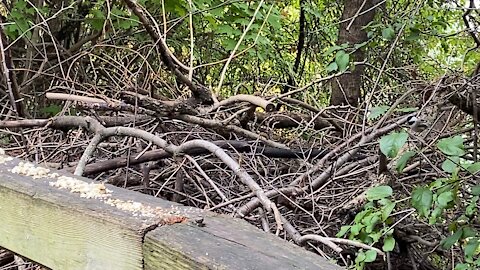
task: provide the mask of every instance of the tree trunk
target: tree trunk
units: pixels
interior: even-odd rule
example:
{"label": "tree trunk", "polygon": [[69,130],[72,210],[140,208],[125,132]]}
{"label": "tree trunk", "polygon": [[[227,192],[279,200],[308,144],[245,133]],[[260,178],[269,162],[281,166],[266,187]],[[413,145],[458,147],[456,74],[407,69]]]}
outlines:
{"label": "tree trunk", "polygon": [[[343,12],[341,18],[342,23],[340,25],[337,43],[339,45],[347,43],[351,46],[367,41],[367,32],[361,29],[373,20],[375,13],[374,9],[362,14],[363,12],[372,8],[374,4],[375,0],[345,0]],[[358,105],[360,94],[360,89],[362,85],[362,77],[364,73],[364,65],[357,65],[353,71],[344,74],[337,78],[332,84],[331,105],[343,105],[348,104],[355,107]],[[362,61],[366,55],[362,49],[359,49],[350,55],[350,61]],[[346,28],[350,25],[349,29]],[[352,19],[354,20],[352,24]]]}

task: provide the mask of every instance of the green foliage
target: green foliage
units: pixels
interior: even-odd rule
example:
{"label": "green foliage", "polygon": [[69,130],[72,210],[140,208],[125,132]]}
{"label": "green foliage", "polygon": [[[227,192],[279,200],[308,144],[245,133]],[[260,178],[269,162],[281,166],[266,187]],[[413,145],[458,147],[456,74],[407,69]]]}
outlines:
{"label": "green foliage", "polygon": [[404,153],[403,153],[397,161],[396,164],[396,171],[400,173],[403,171],[407,164],[410,159],[416,155],[416,152],[414,151],[408,151]]}
{"label": "green foliage", "polygon": [[26,1],[22,0],[17,0],[19,1],[14,2],[13,8],[8,15],[7,20],[13,23],[5,25],[5,32],[12,40],[24,34],[27,38],[31,38],[31,31],[30,29],[34,14],[35,14],[35,9],[31,7]]}
{"label": "green foliage", "polygon": [[374,250],[368,250],[364,252],[365,251],[361,250],[357,253],[357,255],[355,259],[355,269],[363,269],[366,263],[375,261],[377,254]]}
{"label": "green foliage", "polygon": [[370,201],[378,200],[386,198],[390,196],[392,196],[393,192],[392,188],[389,186],[378,186],[369,189],[366,194],[367,199]]}
{"label": "green foliage", "polygon": [[[364,207],[364,209],[355,216],[354,223],[351,225],[342,226],[336,237],[342,237],[348,234],[349,239],[360,241],[371,246],[383,239],[383,251],[389,251],[393,250],[395,244],[395,240],[393,237],[393,228],[388,227],[392,222],[390,216],[397,204],[389,199],[394,192],[390,186],[377,186],[367,190],[366,195],[368,202]],[[377,253],[373,250],[369,250],[365,252],[361,249],[357,254],[355,265],[356,269],[363,269],[366,263],[375,261]]]}
{"label": "green foliage", "polygon": [[441,246],[445,249],[449,249],[455,246],[462,248],[464,253],[464,263],[460,263],[455,266],[455,269],[476,269],[480,266],[479,249],[479,234],[475,227],[471,226],[471,222],[478,213],[478,204],[480,193],[480,185],[470,187],[470,197],[459,198],[459,194],[462,187],[458,174],[461,171],[466,171],[472,173],[478,172],[480,166],[476,163],[470,164],[463,164],[466,162],[460,157],[465,154],[463,140],[461,136],[456,136],[440,140],[437,144],[438,149],[446,155],[446,160],[442,163],[442,168],[446,173],[450,174],[450,178],[439,178],[427,186],[421,186],[414,189],[411,199],[412,206],[416,209],[419,216],[427,218],[430,224],[444,223],[446,220],[446,212],[454,208],[465,209],[464,213],[456,218],[448,227],[451,234],[441,241]]}
{"label": "green foliage", "polygon": [[461,156],[465,154],[464,149],[463,142],[463,138],[460,136],[456,136],[454,137],[441,139],[437,144],[438,149],[442,151],[445,154],[451,156]]}
{"label": "green foliage", "polygon": [[377,119],[379,117],[386,113],[390,107],[385,105],[381,106],[378,106],[371,108],[368,115],[368,119],[371,120]]}
{"label": "green foliage", "polygon": [[394,29],[390,26],[387,26],[389,27],[383,29],[382,32],[382,37],[387,40],[393,40],[391,39],[395,38],[395,33]]}
{"label": "green foliage", "polygon": [[58,105],[54,104],[52,104],[48,106],[40,109],[40,112],[50,117],[52,117],[56,115],[60,112],[62,108]]}
{"label": "green foliage", "polygon": [[431,190],[427,188],[423,187],[417,187],[412,193],[411,203],[412,205],[417,211],[421,217],[427,217],[429,214],[433,199],[433,194]]}
{"label": "green foliage", "polygon": [[390,158],[393,158],[397,156],[399,151],[405,144],[408,138],[408,133],[404,132],[392,132],[391,134],[384,136],[380,139],[380,149],[383,154]]}

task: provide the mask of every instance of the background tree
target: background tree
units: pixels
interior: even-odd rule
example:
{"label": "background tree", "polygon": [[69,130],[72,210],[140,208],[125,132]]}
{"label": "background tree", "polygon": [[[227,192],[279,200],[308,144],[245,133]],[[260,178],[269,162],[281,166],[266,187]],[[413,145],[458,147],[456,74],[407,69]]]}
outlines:
{"label": "background tree", "polygon": [[[365,50],[361,47],[355,47],[368,41],[366,26],[371,23],[375,15],[376,8],[373,0],[356,0],[354,1],[344,1],[344,5],[342,15],[340,19],[339,33],[338,34],[337,45],[341,46],[345,44],[349,47],[354,47],[353,52],[348,54],[343,51],[337,52],[337,58],[341,61],[349,62],[350,61],[362,62],[365,58]],[[333,82],[330,103],[332,105],[342,105],[346,104],[357,107],[360,96],[365,66],[362,63],[354,67],[352,71],[341,75]]]}

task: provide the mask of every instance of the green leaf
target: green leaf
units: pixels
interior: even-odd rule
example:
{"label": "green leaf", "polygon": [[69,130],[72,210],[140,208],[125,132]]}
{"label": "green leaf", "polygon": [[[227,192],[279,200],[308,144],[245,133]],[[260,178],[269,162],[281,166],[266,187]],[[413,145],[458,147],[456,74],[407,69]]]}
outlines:
{"label": "green leaf", "polygon": [[474,196],[476,196],[480,195],[480,185],[477,185],[472,187],[472,191],[471,191]]}
{"label": "green leaf", "polygon": [[23,0],[20,0],[16,3],[15,3],[14,7],[19,10],[22,10],[26,8],[27,2]]}
{"label": "green leaf", "polygon": [[406,37],[407,42],[408,41],[412,41],[417,40],[420,38],[420,30],[416,28],[410,28],[410,35]]}
{"label": "green leaf", "polygon": [[387,156],[387,157],[392,158],[396,157],[399,151],[405,144],[408,138],[408,133],[404,132],[396,133],[398,132],[394,132],[390,134],[385,136],[383,136],[380,140],[380,148],[381,152]]}
{"label": "green leaf", "polygon": [[374,187],[367,190],[366,195],[366,196],[369,201],[378,200],[391,196],[393,193],[393,191],[391,187],[389,186],[376,186],[378,187]]}
{"label": "green leaf", "polygon": [[230,38],[225,38],[223,39],[222,40],[222,44],[227,51],[230,51],[234,49],[237,43],[237,41]]}
{"label": "green leaf", "polygon": [[382,207],[382,220],[385,221],[390,215],[394,209],[396,205],[396,203],[390,201],[390,202],[386,204],[386,205]]}
{"label": "green leaf", "polygon": [[378,242],[379,240],[382,236],[382,232],[381,231],[377,231],[379,232],[367,234],[369,235],[367,236],[371,238],[373,242]]}
{"label": "green leaf", "polygon": [[437,144],[438,149],[441,151],[445,154],[451,156],[462,156],[466,153],[464,151],[463,138],[460,136],[454,136],[456,137],[445,138],[440,140]]}
{"label": "green leaf", "polygon": [[366,255],[363,251],[359,251],[357,254],[355,261],[355,262],[359,263],[357,262],[361,262],[365,261],[366,257]]}
{"label": "green leaf", "polygon": [[343,48],[337,45],[335,45],[331,47],[323,54],[326,56],[327,56],[334,52],[338,50],[343,49]]}
{"label": "green leaf", "polygon": [[404,169],[409,160],[414,156],[415,156],[416,152],[414,151],[407,151],[400,157],[396,163],[396,168],[397,172],[401,173]]}
{"label": "green leaf", "polygon": [[436,207],[435,207],[431,213],[431,215],[429,219],[429,224],[433,225],[434,224],[437,222],[437,218],[441,216],[443,212],[444,208],[440,206]]}
{"label": "green leaf", "polygon": [[477,232],[473,227],[472,227],[467,226],[462,228],[462,238],[467,238],[476,236]]}
{"label": "green leaf", "polygon": [[449,249],[461,238],[462,234],[462,230],[460,229],[459,229],[452,235],[446,238],[441,241],[441,244],[444,249]]}
{"label": "green leaf", "polygon": [[281,17],[279,15],[275,14],[270,14],[270,15],[267,20],[268,22],[272,27],[273,28],[277,30],[281,29],[282,25],[281,24]]}
{"label": "green leaf", "polygon": [[91,10],[91,12],[93,16],[93,18],[88,20],[93,28],[96,30],[100,30],[104,28],[103,27],[105,21],[105,17],[104,13],[100,10],[96,9]]}
{"label": "green leaf", "polygon": [[375,260],[377,256],[377,255],[376,251],[372,250],[369,250],[365,252],[365,257],[364,261],[367,262],[371,262],[375,261]]}
{"label": "green leaf", "polygon": [[336,53],[335,62],[337,63],[339,71],[341,72],[345,71],[348,67],[348,66],[350,59],[349,54],[342,50],[341,50]]}
{"label": "green leaf", "polygon": [[391,40],[395,37],[395,33],[394,29],[390,26],[382,30],[382,37],[387,40]]}
{"label": "green leaf", "polygon": [[384,114],[390,107],[385,105],[381,106],[379,106],[371,108],[369,113],[368,116],[368,120],[373,120]]}
{"label": "green leaf", "polygon": [[454,269],[455,270],[468,270],[472,269],[469,265],[465,263],[460,263],[462,264],[457,264]]}
{"label": "green leaf", "polygon": [[393,250],[395,245],[395,239],[391,235],[387,237],[386,237],[383,245],[382,250],[386,252],[389,252]]}
{"label": "green leaf", "polygon": [[371,210],[364,210],[360,212],[355,216],[354,222],[357,223],[361,222],[361,221],[366,215],[371,213]]}
{"label": "green leaf", "polygon": [[475,162],[475,163],[468,165],[467,169],[471,174],[475,174],[479,172],[480,170],[480,162]]}
{"label": "green leaf", "polygon": [[418,212],[420,216],[422,216],[427,217],[429,214],[433,199],[433,195],[432,191],[427,188],[423,187],[418,187],[413,190],[412,195],[411,201],[412,205]]}
{"label": "green leaf", "polygon": [[349,225],[345,226],[342,226],[340,230],[336,235],[336,237],[342,237],[350,230],[351,226],[347,226]]}
{"label": "green leaf", "polygon": [[448,157],[442,164],[442,170],[443,170],[448,173],[453,173],[458,167],[459,161],[460,163],[460,158],[457,156],[450,156],[452,157]]}
{"label": "green leaf", "polygon": [[351,227],[350,229],[351,235],[355,236],[359,234],[361,229],[365,226],[362,224],[356,224],[352,226]]}
{"label": "green leaf", "polygon": [[329,72],[336,71],[338,70],[338,66],[336,62],[334,62],[330,63],[326,68],[326,71]]}
{"label": "green leaf", "polygon": [[379,213],[374,213],[376,214],[372,215],[365,219],[365,226],[366,224],[365,231],[367,233],[372,233],[374,230],[376,225],[380,223],[381,219]]}
{"label": "green leaf", "polygon": [[440,194],[437,199],[438,204],[442,207],[446,207],[449,203],[453,201],[454,197],[452,191],[448,191]]}
{"label": "green leaf", "polygon": [[477,203],[479,199],[479,196],[474,196],[470,201],[466,208],[465,209],[465,215],[469,216],[469,217],[473,215],[477,212]]}
{"label": "green leaf", "polygon": [[63,108],[58,105],[54,104],[52,104],[48,106],[40,109],[40,112],[44,113],[50,116],[54,116],[59,113],[62,109]]}
{"label": "green leaf", "polygon": [[478,238],[473,238],[469,239],[464,249],[465,255],[471,257],[472,257],[475,255],[476,251],[480,244]]}
{"label": "green leaf", "polygon": [[219,25],[216,32],[221,34],[225,34],[230,37],[234,36],[235,35],[239,35],[242,33],[237,29],[235,29],[229,25]]}

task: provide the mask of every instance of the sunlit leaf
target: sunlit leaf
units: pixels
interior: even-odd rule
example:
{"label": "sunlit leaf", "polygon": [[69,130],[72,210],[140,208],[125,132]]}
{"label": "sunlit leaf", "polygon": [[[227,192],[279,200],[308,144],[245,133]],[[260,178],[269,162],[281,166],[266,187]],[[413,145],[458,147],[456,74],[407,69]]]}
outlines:
{"label": "sunlit leaf", "polygon": [[475,162],[475,163],[468,165],[467,169],[471,174],[475,174],[479,172],[480,170],[480,162]]}
{"label": "sunlit leaf", "polygon": [[461,136],[454,136],[456,137],[451,137],[442,139],[437,143],[437,147],[445,154],[451,156],[461,156],[465,154],[464,150],[463,139]]}
{"label": "sunlit leaf", "polygon": [[387,40],[390,40],[394,38],[395,37],[395,33],[394,29],[390,26],[388,27],[383,29],[382,32],[382,37]]}
{"label": "sunlit leaf", "polygon": [[368,117],[369,120],[373,120],[384,114],[390,107],[385,105],[381,106],[372,107],[369,112]]}
{"label": "sunlit leaf", "polygon": [[445,207],[452,201],[453,201],[454,197],[452,191],[446,191],[448,192],[444,192],[439,195],[438,196],[437,201],[440,206]]}
{"label": "sunlit leaf", "polygon": [[448,173],[453,173],[458,167],[459,161],[460,163],[460,158],[457,156],[451,156],[453,157],[448,157],[442,164],[442,170],[443,170]]}
{"label": "sunlit leaf", "polygon": [[400,148],[404,146],[408,138],[408,133],[404,132],[396,133],[398,132],[394,132],[390,134],[385,136],[383,136],[380,140],[380,148],[381,152],[387,156],[387,157],[392,158],[396,157]]}
{"label": "sunlit leaf", "polygon": [[390,196],[393,194],[393,191],[391,187],[389,186],[376,186],[378,187],[374,187],[367,190],[366,195],[367,199],[371,201],[375,200],[379,200]]}
{"label": "sunlit leaf", "polygon": [[475,255],[476,255],[477,248],[478,248],[480,243],[478,238],[473,238],[469,239],[464,249],[465,253],[465,255],[471,257]]}
{"label": "sunlit leaf", "polygon": [[386,252],[389,252],[393,250],[395,246],[395,239],[391,235],[387,237],[386,237],[383,245],[382,250]]}
{"label": "sunlit leaf", "polygon": [[461,237],[462,235],[462,231],[463,230],[459,229],[452,235],[442,240],[441,243],[442,247],[446,249],[450,249]]}
{"label": "sunlit leaf", "polygon": [[375,260],[377,256],[377,252],[373,250],[369,250],[365,252],[365,257],[364,261],[367,262],[371,262],[375,261]]}

